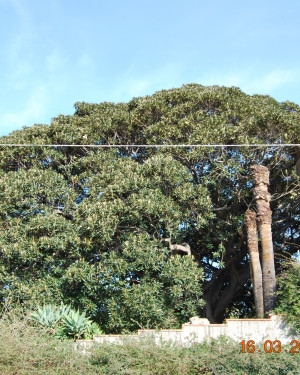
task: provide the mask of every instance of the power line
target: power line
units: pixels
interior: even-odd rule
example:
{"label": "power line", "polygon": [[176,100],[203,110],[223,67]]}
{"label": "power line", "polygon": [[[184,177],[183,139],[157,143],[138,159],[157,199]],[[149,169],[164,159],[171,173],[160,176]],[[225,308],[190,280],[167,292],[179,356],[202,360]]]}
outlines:
{"label": "power line", "polygon": [[230,147],[295,147],[300,146],[300,144],[284,144],[280,143],[268,144],[211,144],[195,144],[191,145],[181,144],[156,144],[152,145],[142,144],[137,145],[135,144],[122,144],[118,145],[114,144],[1,144],[0,142],[0,146],[9,147],[77,147],[100,148],[156,148],[160,147],[165,148],[173,148],[177,147],[186,148],[193,148],[216,147],[225,147],[223,148]]}

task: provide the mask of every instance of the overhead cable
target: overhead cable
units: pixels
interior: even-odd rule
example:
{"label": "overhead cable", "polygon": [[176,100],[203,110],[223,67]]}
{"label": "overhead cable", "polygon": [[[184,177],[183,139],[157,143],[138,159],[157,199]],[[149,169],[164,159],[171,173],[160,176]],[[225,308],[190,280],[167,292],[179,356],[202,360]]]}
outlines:
{"label": "overhead cable", "polygon": [[176,147],[187,148],[217,147],[270,147],[299,147],[300,144],[285,144],[281,143],[265,144],[261,144],[257,143],[253,144],[194,144],[190,145],[184,144],[131,144],[78,144],[13,144],[15,143],[10,144],[0,143],[0,146],[7,147],[78,147],[101,148],[157,148],[161,147],[166,148],[172,148]]}

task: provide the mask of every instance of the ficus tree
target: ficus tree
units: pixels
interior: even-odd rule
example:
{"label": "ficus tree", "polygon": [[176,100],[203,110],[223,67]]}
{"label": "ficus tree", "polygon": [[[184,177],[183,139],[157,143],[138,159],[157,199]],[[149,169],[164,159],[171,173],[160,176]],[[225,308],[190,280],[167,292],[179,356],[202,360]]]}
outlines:
{"label": "ficus tree", "polygon": [[[75,103],[75,115],[54,117],[50,125],[34,125],[1,138],[1,143],[46,144],[58,145],[51,147],[0,147],[0,272],[2,304],[65,303],[84,310],[107,332],[131,331],[141,327],[166,327],[185,322],[193,315],[206,316],[212,322],[220,322],[234,310],[245,316],[253,314],[254,306],[244,222],[245,210],[254,206],[249,170],[252,164],[265,165],[270,171],[270,189],[273,218],[275,255],[283,251],[290,255],[296,252],[299,245],[299,178],[296,173],[296,147],[274,147],[272,143],[298,143],[300,108],[291,102],[279,103],[268,96],[246,95],[237,88],[186,85],[181,88],[160,91],[151,96],[133,99],[128,103]],[[188,243],[192,256],[171,254],[168,238],[175,244]],[[231,147],[165,147],[165,145],[226,144]],[[235,144],[270,144],[270,147],[239,147]],[[108,148],[107,144],[130,146]],[[156,145],[164,145],[150,148],[136,145]],[[63,147],[74,143],[82,147]],[[98,148],[85,147],[89,143]]]}

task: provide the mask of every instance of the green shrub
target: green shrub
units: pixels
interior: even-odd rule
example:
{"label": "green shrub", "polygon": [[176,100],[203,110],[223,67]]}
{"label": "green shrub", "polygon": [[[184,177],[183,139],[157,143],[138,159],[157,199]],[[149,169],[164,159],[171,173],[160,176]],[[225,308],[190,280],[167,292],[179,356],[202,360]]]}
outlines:
{"label": "green shrub", "polygon": [[300,263],[295,260],[286,263],[283,267],[283,271],[277,279],[278,289],[277,295],[278,299],[276,312],[284,314],[287,321],[294,327],[295,331],[299,332],[300,328]]}
{"label": "green shrub", "polygon": [[32,312],[30,315],[32,321],[49,330],[59,338],[72,338],[76,339],[83,338],[87,339],[92,338],[94,334],[101,334],[102,332],[98,324],[92,321],[86,316],[85,312],[81,313],[77,310],[74,310],[69,306],[62,304],[60,306],[50,305],[46,305],[37,308],[37,311]]}
{"label": "green shrub", "polygon": [[69,340],[60,340],[54,336],[49,334],[49,330],[39,326],[32,326],[32,322],[28,315],[23,312],[18,312],[14,311],[4,315],[0,319],[0,375],[67,375],[71,374],[82,375],[92,375],[101,373],[90,362],[87,356],[82,355],[81,352],[75,352],[73,348],[73,342]]}
{"label": "green shrub", "polygon": [[[295,375],[300,364],[299,354],[286,353],[284,348],[280,353],[265,353],[263,348],[257,347],[256,353],[241,353],[241,345],[227,338],[220,338],[220,339],[193,345],[186,347],[178,345],[170,345],[170,343],[161,343],[161,345],[156,345],[148,339],[142,339],[137,342],[133,341],[129,341],[123,345],[113,345],[105,344],[94,350],[91,357],[92,363],[100,368],[103,374],[111,375],[132,374],[155,375],[192,375],[196,374],[217,375]],[[257,351],[261,348],[261,352]]]}
{"label": "green shrub", "polygon": [[87,326],[87,329],[85,334],[85,338],[88,339],[93,339],[94,334],[95,335],[99,335],[103,334],[103,332],[98,324],[94,322],[93,322]]}
{"label": "green shrub", "polygon": [[132,375],[194,375],[198,374],[213,375],[295,375],[299,373],[300,361],[299,353],[290,354],[291,345],[287,347],[288,353],[283,346],[281,353],[265,353],[262,347],[256,346],[256,353],[241,353],[241,345],[227,338],[222,338],[198,344],[193,344],[189,347],[177,344],[163,343],[156,345],[153,338],[142,338],[138,341],[126,340],[123,345],[103,344],[91,349],[90,355],[83,355],[80,350],[74,351],[72,340],[59,340],[55,335],[49,334],[49,329],[38,326],[33,326],[30,317],[22,312],[13,311],[0,317],[0,375],[65,375],[69,374],[84,375]]}

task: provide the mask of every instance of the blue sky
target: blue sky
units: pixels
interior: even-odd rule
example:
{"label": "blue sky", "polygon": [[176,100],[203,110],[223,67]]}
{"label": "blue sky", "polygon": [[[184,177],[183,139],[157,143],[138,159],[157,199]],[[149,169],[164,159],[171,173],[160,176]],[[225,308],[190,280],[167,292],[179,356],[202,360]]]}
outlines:
{"label": "blue sky", "polygon": [[127,101],[136,96],[150,95],[158,90],[181,86],[186,83],[193,83],[237,86],[247,93],[269,94],[279,101],[289,100],[300,104],[300,20],[300,0],[251,0],[210,0],[99,0],[0,0],[0,136],[8,134],[13,130],[39,123],[49,124],[52,118],[60,114],[73,114],[75,101],[97,102],[108,101]]}

